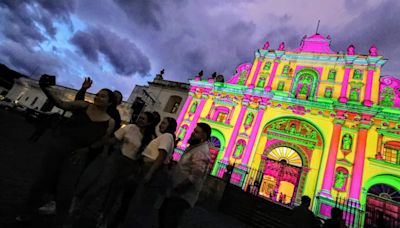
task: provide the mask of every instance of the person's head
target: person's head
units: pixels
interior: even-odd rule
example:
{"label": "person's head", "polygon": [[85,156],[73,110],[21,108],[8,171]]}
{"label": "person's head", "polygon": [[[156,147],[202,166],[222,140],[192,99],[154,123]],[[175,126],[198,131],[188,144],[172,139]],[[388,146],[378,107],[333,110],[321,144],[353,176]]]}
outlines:
{"label": "person's head", "polygon": [[160,114],[156,111],[153,111],[152,113],[154,117],[154,123],[155,127],[159,122],[160,124],[161,118]]}
{"label": "person's head", "polygon": [[122,93],[120,91],[116,90],[114,90],[113,94],[114,92],[115,101],[116,105],[118,105],[122,103],[123,97]]}
{"label": "person's head", "polygon": [[114,105],[115,104],[115,100],[114,95],[112,91],[106,88],[102,88],[98,93],[96,93],[94,100],[94,105],[101,107],[107,108]]}
{"label": "person's head", "polygon": [[336,207],[333,207],[331,210],[331,218],[334,219],[340,219],[343,217],[343,213],[342,210]]}
{"label": "person's head", "polygon": [[210,139],[211,135],[211,128],[208,124],[204,123],[198,123],[196,127],[191,135],[190,139],[188,141],[189,144],[192,145],[196,145],[200,143],[204,142]]}
{"label": "person's head", "polygon": [[308,196],[302,196],[301,199],[301,205],[304,206],[308,208],[310,206],[311,202],[311,198]]}
{"label": "person's head", "polygon": [[174,135],[176,130],[177,124],[176,120],[173,118],[169,117],[165,117],[161,122],[159,126],[159,129],[160,133],[170,133]]}
{"label": "person's head", "polygon": [[144,128],[149,126],[153,126],[154,128],[154,115],[150,112],[145,112],[141,114],[140,114],[136,123],[136,125],[140,128]]}

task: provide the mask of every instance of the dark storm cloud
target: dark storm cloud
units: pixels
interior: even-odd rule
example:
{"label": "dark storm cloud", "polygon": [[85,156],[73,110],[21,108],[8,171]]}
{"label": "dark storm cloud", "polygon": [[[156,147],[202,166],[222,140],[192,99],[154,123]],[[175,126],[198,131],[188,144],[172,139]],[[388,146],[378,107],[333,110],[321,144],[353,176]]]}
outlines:
{"label": "dark storm cloud", "polygon": [[37,78],[41,75],[45,73],[49,74],[58,75],[59,71],[62,67],[61,60],[54,56],[44,52],[37,52],[33,53],[20,44],[10,41],[12,42],[6,42],[4,45],[0,46],[0,62],[5,64],[9,66],[14,66],[19,71],[24,74],[28,76],[32,76],[33,78]]}
{"label": "dark storm cloud", "polygon": [[395,0],[390,1],[383,1],[380,5],[372,7],[358,15],[357,17],[336,33],[337,39],[334,40],[333,46],[340,50],[345,51],[348,45],[352,43],[356,46],[356,52],[364,54],[368,54],[368,51],[372,44],[376,45],[378,49],[378,54],[384,55],[384,57],[389,59],[389,61],[383,69],[384,74],[399,74],[400,70],[400,62],[398,59],[398,54],[400,50],[398,43],[400,39],[400,31],[398,23],[400,20],[400,2]]}
{"label": "dark storm cloud", "polygon": [[143,1],[135,0],[134,1],[130,0],[114,0],[121,8],[126,14],[130,18],[131,18],[134,23],[150,26],[158,30],[161,28],[160,21],[160,14],[162,13],[162,9],[161,2],[156,0],[147,0]]}
{"label": "dark storm cloud", "polygon": [[[53,1],[51,0],[27,1],[4,0],[0,2],[0,7],[4,13],[0,17],[3,25],[9,25],[7,26],[2,26],[2,32],[6,38],[7,38],[23,45],[28,49],[43,41],[47,40],[46,35],[52,38],[54,38],[57,31],[53,23],[60,19],[66,22],[70,22],[69,17],[70,13],[72,13],[74,9],[74,1],[66,0]],[[46,31],[45,35],[41,32],[41,26]]]}
{"label": "dark storm cloud", "polygon": [[123,38],[112,32],[104,28],[91,28],[86,31],[79,31],[71,38],[70,42],[76,46],[90,61],[97,63],[99,59],[99,54],[103,54],[111,65],[112,65],[116,73],[121,75],[130,76],[136,73],[144,76],[148,74],[150,70],[150,61],[134,43],[127,39]]}

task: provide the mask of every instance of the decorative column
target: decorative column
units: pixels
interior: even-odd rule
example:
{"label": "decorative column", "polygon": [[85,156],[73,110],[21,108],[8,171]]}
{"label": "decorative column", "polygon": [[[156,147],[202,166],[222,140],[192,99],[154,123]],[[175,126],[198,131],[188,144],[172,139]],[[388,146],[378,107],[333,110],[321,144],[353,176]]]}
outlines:
{"label": "decorative column", "polygon": [[229,161],[230,155],[231,157],[232,150],[235,144],[237,136],[243,121],[247,108],[247,107],[249,100],[249,96],[247,96],[245,95],[242,102],[242,106],[240,110],[239,115],[230,138],[228,145],[225,152],[224,160]]}
{"label": "decorative column", "polygon": [[259,52],[258,53],[257,51],[256,56],[258,59],[258,60],[257,64],[256,69],[253,75],[250,86],[252,88],[256,87],[255,86],[256,78],[257,80],[261,67],[262,63],[264,59],[264,56],[261,56]]}
{"label": "decorative column", "polygon": [[369,126],[365,124],[360,124],[359,128],[357,141],[356,150],[354,161],[352,174],[351,179],[351,183],[350,187],[349,198],[358,201],[359,199],[361,188],[363,173],[365,157],[365,153]]}
{"label": "decorative column", "polygon": [[274,78],[276,74],[277,68],[280,62],[280,60],[278,59],[274,61],[274,64],[271,72],[269,78],[268,83],[265,89],[266,92],[270,92],[272,89],[272,85]]}
{"label": "decorative column", "polygon": [[185,135],[182,141],[182,147],[186,147],[188,141],[193,131],[196,126],[201,113],[206,102],[206,96],[208,95],[203,95],[197,108],[192,120],[191,121],[190,125],[187,130]]}
{"label": "decorative column", "polygon": [[248,163],[252,153],[256,138],[259,130],[266,106],[266,99],[262,98],[264,99],[261,101],[260,100],[259,108],[255,122],[253,126],[252,131],[250,135],[248,143],[245,149],[244,156],[242,163],[243,166],[247,166]]}
{"label": "decorative column", "polygon": [[372,66],[368,66],[368,71],[366,84],[366,88],[365,93],[364,100],[363,102],[364,106],[371,107],[373,103],[371,100],[371,95],[373,83],[374,69],[376,67]]}
{"label": "decorative column", "polygon": [[341,94],[340,92],[339,102],[344,103],[346,103],[348,100],[347,95],[348,85],[350,73],[350,71],[352,67],[350,64],[346,64],[346,67],[344,73],[344,77],[342,83]]}
{"label": "decorative column", "polygon": [[328,157],[325,169],[323,182],[322,184],[321,195],[327,196],[327,197],[331,198],[331,186],[332,188],[335,172],[335,168],[338,150],[340,142],[340,140],[342,125],[345,122],[342,120],[335,120],[332,134]]}
{"label": "decorative column", "polygon": [[193,98],[195,88],[191,88],[191,89],[184,105],[177,119],[177,130],[178,130],[180,126],[182,121],[188,110],[189,105],[190,105]]}
{"label": "decorative column", "polygon": [[382,147],[382,142],[383,136],[384,135],[380,134],[378,136],[377,148],[377,152],[375,156],[376,159],[380,160],[384,159],[383,158],[381,151]]}

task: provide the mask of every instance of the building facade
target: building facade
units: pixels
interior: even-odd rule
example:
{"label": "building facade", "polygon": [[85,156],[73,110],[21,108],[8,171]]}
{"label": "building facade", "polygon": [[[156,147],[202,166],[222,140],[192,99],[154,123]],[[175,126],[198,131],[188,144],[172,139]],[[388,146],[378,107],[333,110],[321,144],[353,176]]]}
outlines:
{"label": "building facade", "polygon": [[374,218],[369,218],[365,210],[380,210],[387,217],[391,216],[399,219],[400,203],[400,80],[390,76],[380,77],[380,71],[387,60],[377,53],[377,48],[372,46],[367,55],[355,53],[355,46],[350,45],[345,53],[338,53],[330,50],[331,39],[318,34],[303,37],[300,47],[294,50],[287,50],[283,41],[276,50],[270,49],[268,42],[256,52],[253,63],[245,63],[237,67],[235,75],[225,83],[215,82],[213,78],[203,80],[200,76],[196,76],[190,83],[189,95],[178,118],[177,136],[181,139],[173,157],[178,160],[185,148],[192,132],[198,122],[208,123],[212,128],[211,151],[213,159],[211,166],[211,174],[220,177],[227,171],[227,167],[235,166],[230,181],[244,188],[259,182],[259,196],[290,205],[298,204],[302,195],[311,196],[313,212],[322,217],[330,217],[330,209],[340,203],[337,198],[345,199],[351,209],[345,212],[351,222],[361,225]]}
{"label": "building facade", "polygon": [[188,94],[189,89],[190,85],[187,83],[178,82],[166,80],[163,78],[164,71],[161,71],[150,83],[149,81],[147,86],[136,85],[128,99],[128,103],[132,104],[132,121],[135,121],[140,113],[144,111],[156,111],[160,114],[161,118],[168,117],[177,118],[179,113],[181,112]]}

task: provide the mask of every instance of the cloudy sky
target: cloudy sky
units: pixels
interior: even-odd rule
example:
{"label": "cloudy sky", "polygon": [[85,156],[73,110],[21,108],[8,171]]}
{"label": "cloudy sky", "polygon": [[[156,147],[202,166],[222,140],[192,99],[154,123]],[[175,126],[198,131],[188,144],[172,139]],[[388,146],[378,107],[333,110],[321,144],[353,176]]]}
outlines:
{"label": "cloudy sky", "polygon": [[400,75],[400,1],[394,0],[262,0],[92,0],[0,0],[0,62],[27,75],[36,78],[44,73],[57,75],[57,83],[79,89],[83,77],[90,76],[94,79],[93,92],[103,87],[121,90],[127,99],[135,84],[144,84],[153,78],[160,69],[165,68],[165,79],[186,82],[202,69],[208,75],[215,71],[224,74],[227,78],[231,77],[237,65],[246,62],[252,62],[255,51],[268,40],[271,44],[271,48],[277,48],[281,41],[285,41],[287,49],[295,49],[303,36],[315,33],[317,21],[321,20],[319,34],[332,36],[332,50],[343,51],[351,43],[356,46],[356,52],[366,54],[371,44],[377,44],[378,52],[389,59],[383,70],[383,75]]}

